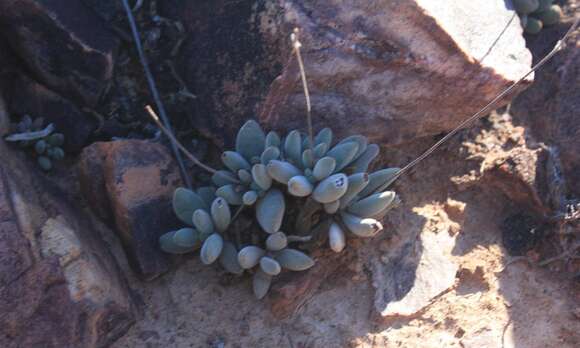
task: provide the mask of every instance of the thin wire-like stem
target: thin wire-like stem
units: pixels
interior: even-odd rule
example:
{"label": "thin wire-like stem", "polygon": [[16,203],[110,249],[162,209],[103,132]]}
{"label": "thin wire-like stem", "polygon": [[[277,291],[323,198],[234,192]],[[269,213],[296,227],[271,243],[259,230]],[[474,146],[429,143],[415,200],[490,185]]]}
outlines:
{"label": "thin wire-like stem", "polygon": [[472,116],[462,122],[456,127],[422,154],[409,163],[398,172],[393,179],[394,181],[415,166],[431,154],[452,137],[460,130],[473,124],[477,120],[487,114],[497,102],[511,92],[514,88],[520,84],[530,75],[540,68],[556,54],[562,47],[565,40],[577,27],[580,21],[580,16],[561,39],[557,42],[553,49],[524,75],[498,95],[490,102]]}
{"label": "thin wire-like stem", "polygon": [[[167,131],[171,134],[171,124],[166,114],[164,106],[157,89],[155,81],[149,67],[147,58],[142,47],[137,26],[133,16],[132,10],[127,0],[123,0],[123,3],[133,36],[133,40],[135,44],[138,54],[141,63],[149,86],[149,88],[161,117]],[[188,188],[192,187],[190,178],[186,170],[182,157],[177,148],[177,143],[173,140],[172,140],[171,145],[172,151],[175,157],[179,167],[181,177],[184,183]],[[176,139],[172,135],[170,139]]]}
{"label": "thin wire-like stem", "polygon": [[293,33],[291,35],[291,39],[293,47],[293,50],[296,56],[298,62],[304,93],[306,101],[307,113],[307,121],[309,141],[309,146],[311,149],[314,145],[313,140],[313,130],[311,112],[311,104],[308,86],[306,76],[304,65],[301,54],[300,50],[301,46],[302,46],[298,36],[299,32],[299,28],[295,28]]}
{"label": "thin wire-like stem", "polygon": [[[148,113],[153,120],[164,134],[175,144],[177,148],[183,152],[183,154],[195,164],[205,170],[213,174],[220,174],[217,170],[207,165],[202,162],[194,155],[185,148],[174,136],[161,122],[158,115],[154,111],[151,106],[147,105],[145,108]],[[239,181],[234,179],[230,177],[222,176],[233,183],[240,183]]]}

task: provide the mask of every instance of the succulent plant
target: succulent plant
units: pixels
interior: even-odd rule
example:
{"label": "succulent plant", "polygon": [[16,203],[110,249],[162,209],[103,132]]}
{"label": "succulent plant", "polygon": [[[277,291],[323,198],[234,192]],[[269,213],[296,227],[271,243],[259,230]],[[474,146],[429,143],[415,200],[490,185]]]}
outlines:
{"label": "succulent plant", "polygon": [[560,20],[562,16],[562,9],[557,5],[552,5],[544,10],[536,12],[531,15],[533,16],[542,22],[544,26],[549,26],[557,24]]}
{"label": "succulent plant", "polygon": [[554,25],[560,22],[562,15],[562,9],[557,5],[553,5],[553,0],[514,0],[514,6],[519,15],[520,15],[521,25],[526,33],[531,34],[538,34],[544,27]]}
{"label": "succulent plant", "polygon": [[64,143],[64,135],[60,133],[54,133],[54,125],[50,124],[43,128],[43,118],[36,118],[34,122],[30,116],[25,115],[20,122],[13,126],[13,132],[4,139],[9,142],[14,142],[23,148],[30,148],[29,153],[36,158],[39,167],[45,171],[50,171],[53,167],[53,162],[61,160],[65,157],[65,153],[62,147]]}
{"label": "succulent plant", "polygon": [[513,4],[515,9],[519,14],[523,14],[526,15],[531,13],[535,11],[540,7],[540,3],[539,0],[513,0]]}
{"label": "succulent plant", "polygon": [[[225,168],[213,172],[212,185],[200,188],[196,192],[182,188],[175,190],[173,205],[177,217],[191,227],[164,234],[160,239],[162,249],[167,252],[181,254],[199,249],[202,262],[209,264],[218,260],[227,271],[237,274],[247,271],[254,274],[253,286],[256,297],[261,298],[266,295],[273,278],[285,270],[301,272],[312,267],[316,262],[301,249],[309,249],[301,244],[328,239],[331,251],[342,252],[347,244],[347,236],[367,238],[374,236],[383,230],[381,221],[387,212],[399,203],[396,193],[386,189],[396,178],[399,168],[389,168],[367,173],[370,164],[379,155],[379,145],[369,143],[365,136],[355,135],[334,143],[332,131],[328,128],[322,129],[312,140],[295,129],[282,138],[275,132],[265,133],[255,121],[247,121],[237,134],[235,151],[225,151],[220,158]],[[231,222],[244,210],[243,215],[254,221],[258,232],[236,231],[242,234],[252,234],[246,238],[233,238]],[[229,206],[238,208],[233,218]],[[294,234],[289,236],[283,231],[292,230]]]}

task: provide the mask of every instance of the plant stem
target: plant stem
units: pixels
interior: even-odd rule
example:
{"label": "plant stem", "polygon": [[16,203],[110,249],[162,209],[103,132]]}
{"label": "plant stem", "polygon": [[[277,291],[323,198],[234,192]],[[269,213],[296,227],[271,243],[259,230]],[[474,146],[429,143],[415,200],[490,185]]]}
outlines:
{"label": "plant stem", "polygon": [[[220,173],[215,169],[206,165],[200,161],[197,157],[187,150],[174,136],[168,129],[164,127],[160,121],[158,116],[148,104],[145,108],[148,113],[153,120],[161,130],[172,142],[180,150],[184,153],[184,155],[194,163],[203,169],[213,174],[220,175]],[[234,183],[239,184],[239,181],[224,175],[222,177]]]}
{"label": "plant stem", "polygon": [[307,121],[309,141],[309,148],[312,148],[314,146],[313,139],[313,130],[311,112],[311,105],[309,91],[307,83],[305,70],[303,62],[300,51],[302,45],[298,38],[299,33],[299,29],[295,28],[291,36],[291,40],[293,45],[293,50],[296,56],[299,66],[303,88],[304,94],[306,99],[307,113]]}

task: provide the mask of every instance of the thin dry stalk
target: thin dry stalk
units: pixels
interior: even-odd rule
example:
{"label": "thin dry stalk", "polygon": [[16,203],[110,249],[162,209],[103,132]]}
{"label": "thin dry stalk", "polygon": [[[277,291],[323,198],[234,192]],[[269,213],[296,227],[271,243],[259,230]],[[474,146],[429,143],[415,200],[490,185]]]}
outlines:
{"label": "thin dry stalk", "polygon": [[[195,164],[205,170],[213,174],[219,175],[220,173],[215,169],[207,165],[202,162],[194,155],[185,148],[174,136],[168,129],[164,127],[155,111],[148,104],[145,108],[148,113],[153,120],[164,134],[169,138],[171,142],[175,144],[177,148],[183,152],[185,156],[189,159]],[[239,181],[229,177],[223,176],[225,178],[235,183],[240,183]]]}
{"label": "thin dry stalk", "polygon": [[306,101],[307,113],[307,119],[309,142],[309,147],[314,147],[313,136],[313,130],[311,112],[311,104],[308,86],[306,76],[304,65],[301,55],[300,49],[302,45],[299,39],[299,29],[295,28],[293,33],[291,35],[291,39],[294,53],[295,53],[299,66],[303,88],[304,93]]}

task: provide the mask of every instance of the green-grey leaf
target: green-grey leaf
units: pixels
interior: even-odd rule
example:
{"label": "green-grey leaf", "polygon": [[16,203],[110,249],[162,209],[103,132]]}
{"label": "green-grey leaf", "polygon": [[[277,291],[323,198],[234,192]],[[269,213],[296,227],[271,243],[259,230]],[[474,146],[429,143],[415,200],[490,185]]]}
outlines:
{"label": "green-grey leaf", "polygon": [[254,157],[258,157],[264,152],[266,136],[257,122],[249,120],[239,130],[236,140],[236,151],[249,161]]}
{"label": "green-grey leaf", "polygon": [[360,192],[359,197],[365,197],[373,193],[378,192],[384,191],[394,180],[395,175],[399,172],[400,168],[387,168],[371,173],[369,176],[369,182],[367,186]]}
{"label": "green-grey leaf", "polygon": [[346,239],[344,232],[338,223],[333,222],[329,229],[329,243],[331,250],[332,250],[338,253],[344,249],[346,245]]}
{"label": "green-grey leaf", "polygon": [[252,206],[257,200],[258,196],[257,192],[253,191],[249,191],[245,192],[242,198],[244,206],[245,205]]}
{"label": "green-grey leaf", "polygon": [[193,214],[193,219],[192,217],[193,224],[197,230],[201,232],[204,235],[208,235],[214,232],[214,227],[212,219],[210,215],[206,210],[202,209],[197,209]]}
{"label": "green-grey leaf", "polygon": [[311,268],[314,264],[314,260],[307,255],[300,251],[293,249],[284,249],[276,253],[275,258],[282,267],[294,271],[302,271]]}
{"label": "green-grey leaf", "polygon": [[271,234],[266,240],[266,246],[267,250],[272,251],[276,251],[284,249],[288,244],[288,240],[286,236],[282,231]]}
{"label": "green-grey leaf", "polygon": [[228,171],[224,170],[218,170],[217,172],[212,175],[212,182],[218,187],[234,183],[239,183],[236,177],[237,176],[232,173]]}
{"label": "green-grey leaf", "polygon": [[202,199],[205,203],[208,209],[210,207],[214,199],[216,198],[215,193],[216,189],[214,187],[210,186],[205,186],[198,188],[196,192]]}
{"label": "green-grey leaf", "polygon": [[280,137],[279,136],[276,132],[272,131],[271,131],[267,134],[266,139],[266,147],[272,146],[275,147],[280,147],[281,143]]}
{"label": "green-grey leaf", "polygon": [[315,146],[313,152],[314,150],[314,155],[316,159],[322,158],[326,153],[328,149],[328,145],[324,143],[323,143]]}
{"label": "green-grey leaf", "polygon": [[340,201],[338,200],[328,203],[326,203],[323,205],[324,211],[328,214],[335,214],[338,210],[340,206]]}
{"label": "green-grey leaf", "polygon": [[276,147],[270,146],[265,149],[261,155],[260,160],[262,164],[266,165],[272,160],[276,160],[280,158],[280,151],[278,147]]}
{"label": "green-grey leaf", "polygon": [[287,136],[285,140],[284,146],[284,150],[285,158],[290,161],[296,166],[301,167],[302,163],[302,141],[301,136],[299,131],[293,129]]}
{"label": "green-grey leaf", "polygon": [[223,249],[220,256],[220,262],[224,269],[230,273],[235,274],[242,274],[243,270],[240,265],[238,261],[238,253],[233,243],[225,241],[223,245]]}
{"label": "green-grey leaf", "polygon": [[253,291],[257,299],[262,299],[267,293],[270,287],[272,279],[272,276],[269,275],[260,270],[259,270],[254,273],[253,280]]}
{"label": "green-grey leaf", "polygon": [[353,135],[346,138],[339,142],[339,144],[342,144],[350,142],[354,142],[358,144],[358,149],[356,154],[354,157],[356,160],[365,151],[368,145],[368,139],[365,137],[361,135]]}
{"label": "green-grey leaf", "polygon": [[336,165],[336,160],[332,157],[327,157],[322,158],[317,161],[315,165],[312,173],[315,179],[319,181],[325,179],[335,171]]}
{"label": "green-grey leaf", "polygon": [[359,144],[356,142],[346,142],[348,143],[339,144],[334,147],[327,152],[326,156],[333,157],[336,161],[336,165],[335,172],[339,172],[354,160],[358,152]]}
{"label": "green-grey leaf", "polygon": [[279,263],[275,260],[267,256],[265,256],[260,259],[260,268],[263,272],[272,276],[278,275],[281,271],[281,267]]}
{"label": "green-grey leaf", "polygon": [[382,224],[378,221],[374,219],[370,218],[363,218],[344,212],[341,214],[342,220],[346,227],[354,234],[360,237],[367,238],[372,237],[379,233],[383,228]]}
{"label": "green-grey leaf", "polygon": [[288,162],[275,160],[271,160],[266,167],[268,175],[273,179],[283,184],[287,185],[288,181],[293,177],[298,175],[302,175],[302,172],[296,167]]}
{"label": "green-grey leaf", "polygon": [[54,129],[54,125],[51,123],[44,129],[39,131],[20,133],[12,134],[4,138],[6,141],[11,142],[22,141],[26,141],[40,139],[47,137]]}
{"label": "green-grey leaf", "polygon": [[173,200],[173,208],[176,215],[181,221],[189,225],[192,225],[192,220],[193,212],[198,209],[207,209],[209,208],[201,197],[194,192],[188,189],[180,187],[174,191]]}
{"label": "green-grey leaf", "polygon": [[230,185],[226,185],[219,187],[216,191],[216,196],[220,197],[226,200],[227,203],[233,205],[242,205],[243,201],[242,196],[243,196],[242,192],[238,192],[237,185],[228,184]]}
{"label": "green-grey leaf", "polygon": [[305,197],[311,194],[313,189],[312,183],[304,176],[299,175],[291,178],[288,182],[288,192],[292,195],[298,197]]}
{"label": "green-grey leaf", "polygon": [[316,187],[313,192],[312,197],[315,201],[322,203],[330,203],[339,199],[344,195],[347,190],[348,186],[348,179],[346,175],[339,173],[340,174],[335,174],[325,179],[319,183]]}
{"label": "green-grey leaf", "polygon": [[261,257],[265,255],[265,251],[257,246],[250,245],[243,248],[238,252],[237,257],[239,265],[244,269],[250,269],[258,264]]}
{"label": "green-grey leaf", "polygon": [[252,180],[252,175],[249,170],[243,169],[241,169],[237,171],[238,177],[243,184],[247,185],[251,184]]}
{"label": "green-grey leaf", "polygon": [[177,230],[173,236],[173,242],[177,245],[181,247],[188,248],[193,248],[200,243],[199,236],[199,232],[191,228],[184,228]]}
{"label": "green-grey leaf", "polygon": [[321,144],[325,144],[327,149],[329,148],[332,143],[333,134],[331,129],[329,128],[323,128],[316,136],[314,142],[315,142],[315,146],[317,146]]}
{"label": "green-grey leaf", "polygon": [[273,233],[278,232],[281,226],[285,210],[285,203],[283,194],[277,189],[272,189],[267,192],[265,196],[258,200],[256,207],[256,217],[262,229],[268,233]]}
{"label": "green-grey leaf", "polygon": [[232,151],[224,151],[221,157],[222,161],[227,168],[231,171],[235,173],[241,169],[245,169],[250,170],[250,164],[240,153]]}
{"label": "green-grey leaf", "polygon": [[224,232],[228,227],[231,221],[231,212],[229,206],[224,198],[219,197],[214,200],[212,204],[210,213],[216,229],[220,232]]}
{"label": "green-grey leaf", "polygon": [[200,253],[200,258],[203,263],[208,265],[214,262],[220,255],[223,249],[223,239],[220,234],[214,233],[207,238],[203,244]]}
{"label": "green-grey leaf", "polygon": [[348,176],[348,188],[346,192],[340,199],[340,208],[342,209],[346,208],[351,201],[368,185],[369,181],[369,175],[366,173],[356,173]]}
{"label": "green-grey leaf", "polygon": [[303,151],[302,156],[302,164],[304,168],[312,168],[314,165],[314,157],[313,150],[311,149],[307,149]]}
{"label": "green-grey leaf", "polygon": [[351,173],[360,173],[367,172],[369,166],[372,161],[378,156],[380,149],[378,145],[374,144],[370,144],[362,154],[353,162],[347,166],[345,170]]}
{"label": "green-grey leaf", "polygon": [[395,192],[391,191],[385,191],[387,192],[376,193],[369,196],[351,204],[347,211],[353,214],[362,217],[372,217],[378,214],[389,206],[394,202],[396,196]]}
{"label": "green-grey leaf", "polygon": [[177,231],[172,231],[162,235],[159,239],[161,250],[167,253],[176,254],[183,254],[188,253],[194,251],[197,247],[187,248],[179,246],[173,241],[173,237]]}
{"label": "green-grey leaf", "polygon": [[263,164],[255,164],[252,168],[252,176],[253,180],[261,189],[265,191],[269,189],[271,187],[272,183],[272,178],[268,175],[266,166]]}

